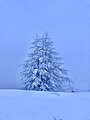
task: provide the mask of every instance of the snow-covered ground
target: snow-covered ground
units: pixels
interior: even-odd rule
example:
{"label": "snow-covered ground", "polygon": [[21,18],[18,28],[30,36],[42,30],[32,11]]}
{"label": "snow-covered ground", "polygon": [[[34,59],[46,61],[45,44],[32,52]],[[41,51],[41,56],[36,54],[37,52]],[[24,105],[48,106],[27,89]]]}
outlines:
{"label": "snow-covered ground", "polygon": [[59,120],[59,119],[66,120],[90,120],[90,93],[61,93],[43,92],[38,92],[19,90],[0,90],[0,120],[53,120],[54,117],[58,118],[56,119]]}

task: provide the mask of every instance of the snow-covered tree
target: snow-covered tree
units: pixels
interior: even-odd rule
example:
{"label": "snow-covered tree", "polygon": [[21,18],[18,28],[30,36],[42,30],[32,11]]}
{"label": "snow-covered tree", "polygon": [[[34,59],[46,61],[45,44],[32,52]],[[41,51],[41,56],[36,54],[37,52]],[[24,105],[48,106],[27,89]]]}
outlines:
{"label": "snow-covered tree", "polygon": [[61,67],[62,63],[61,62],[61,58],[57,56],[59,55],[54,51],[53,44],[53,42],[51,40],[48,35],[48,33],[44,33],[40,38],[37,34],[35,38],[34,37],[34,42],[33,42],[31,47],[30,48],[30,53],[28,55],[28,59],[24,62],[22,72],[21,71],[22,75],[21,80],[23,89],[29,90],[42,91],[63,91],[63,86],[64,82],[71,82],[71,81],[67,76],[67,71]]}

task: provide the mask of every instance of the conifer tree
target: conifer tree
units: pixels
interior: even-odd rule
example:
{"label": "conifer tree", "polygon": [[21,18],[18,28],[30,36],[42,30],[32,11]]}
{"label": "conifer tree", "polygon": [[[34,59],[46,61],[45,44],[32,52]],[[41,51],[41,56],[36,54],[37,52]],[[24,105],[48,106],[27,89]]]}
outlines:
{"label": "conifer tree", "polygon": [[65,82],[71,82],[71,81],[67,76],[67,71],[61,67],[62,63],[61,64],[61,59],[55,51],[53,47],[53,43],[49,37],[47,32],[40,37],[37,34],[36,36],[33,43],[32,44],[31,48],[30,46],[30,51],[31,51],[28,55],[28,59],[24,62],[21,74],[22,74],[22,79],[21,77],[22,85],[23,89],[29,90],[42,91],[63,91],[63,86]]}

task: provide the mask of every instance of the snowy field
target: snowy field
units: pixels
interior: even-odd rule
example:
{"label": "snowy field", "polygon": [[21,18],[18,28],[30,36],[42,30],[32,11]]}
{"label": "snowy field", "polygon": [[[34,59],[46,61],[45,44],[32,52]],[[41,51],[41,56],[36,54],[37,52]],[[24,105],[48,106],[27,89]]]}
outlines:
{"label": "snowy field", "polygon": [[0,120],[53,120],[54,117],[58,118],[56,119],[58,120],[62,119],[63,120],[90,120],[90,93],[59,93],[41,92],[34,92],[18,90],[0,90]]}

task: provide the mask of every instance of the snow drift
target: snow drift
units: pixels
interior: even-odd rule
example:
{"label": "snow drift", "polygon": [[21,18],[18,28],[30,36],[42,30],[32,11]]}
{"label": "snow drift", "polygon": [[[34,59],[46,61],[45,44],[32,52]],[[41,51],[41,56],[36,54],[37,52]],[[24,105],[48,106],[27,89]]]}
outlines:
{"label": "snow drift", "polygon": [[63,93],[45,92],[36,92],[32,91],[16,90],[0,90],[0,120],[53,120],[54,117],[58,118],[56,119],[59,120],[59,119],[66,120],[90,120],[90,93]]}

